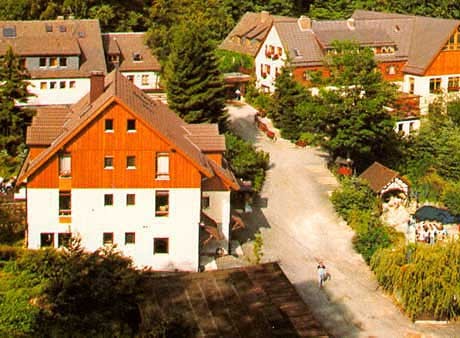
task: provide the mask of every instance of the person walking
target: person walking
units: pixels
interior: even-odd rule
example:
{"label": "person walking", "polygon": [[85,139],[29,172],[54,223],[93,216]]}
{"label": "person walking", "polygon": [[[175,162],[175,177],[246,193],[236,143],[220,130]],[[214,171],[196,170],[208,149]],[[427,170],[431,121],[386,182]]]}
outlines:
{"label": "person walking", "polygon": [[327,278],[327,271],[325,265],[321,262],[320,262],[317,267],[318,275],[319,288],[322,288]]}

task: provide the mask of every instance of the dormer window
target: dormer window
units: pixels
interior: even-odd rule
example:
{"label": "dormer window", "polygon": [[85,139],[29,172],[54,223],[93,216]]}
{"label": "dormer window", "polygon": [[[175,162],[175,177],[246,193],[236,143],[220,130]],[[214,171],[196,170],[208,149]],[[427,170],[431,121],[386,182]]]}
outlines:
{"label": "dormer window", "polygon": [[3,36],[7,38],[11,38],[16,37],[16,31],[15,27],[4,27],[3,30]]}
{"label": "dormer window", "polygon": [[46,32],[53,32],[53,26],[50,24],[46,24],[45,27]]}
{"label": "dormer window", "polygon": [[59,31],[62,32],[66,32],[66,26],[62,25],[59,26]]}
{"label": "dormer window", "polygon": [[142,57],[140,53],[133,53],[133,61],[139,62],[142,61]]}
{"label": "dormer window", "polygon": [[47,61],[45,57],[40,57],[39,62],[39,66],[42,67],[46,67],[47,62],[45,61]]}
{"label": "dormer window", "polygon": [[119,55],[109,55],[109,61],[114,63],[115,62],[119,62]]}
{"label": "dormer window", "polygon": [[67,58],[65,57],[60,57],[59,60],[59,66],[62,67],[67,67]]}
{"label": "dormer window", "polygon": [[49,66],[52,67],[57,67],[58,63],[58,61],[57,57],[50,57],[49,62]]}

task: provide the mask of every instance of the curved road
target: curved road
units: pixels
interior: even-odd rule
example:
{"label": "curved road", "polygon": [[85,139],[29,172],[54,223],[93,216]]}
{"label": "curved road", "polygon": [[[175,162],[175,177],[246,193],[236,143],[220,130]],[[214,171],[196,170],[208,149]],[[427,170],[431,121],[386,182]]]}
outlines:
{"label": "curved road", "polygon": [[[416,325],[406,318],[388,296],[381,291],[372,273],[362,258],[353,249],[351,243],[353,232],[335,213],[328,198],[329,194],[337,185],[335,178],[326,168],[325,154],[313,148],[299,149],[289,142],[280,138],[275,143],[256,130],[253,123],[255,111],[252,107],[245,105],[229,105],[228,109],[233,130],[241,136],[254,142],[257,147],[269,152],[271,166],[261,196],[266,202],[259,213],[255,211],[252,223],[263,225],[260,229],[264,245],[264,261],[279,261],[284,272],[317,317],[331,334],[337,337],[451,337],[460,336],[460,327],[456,325]],[[332,276],[323,289],[319,289],[317,284],[316,265],[319,260],[324,262]]]}

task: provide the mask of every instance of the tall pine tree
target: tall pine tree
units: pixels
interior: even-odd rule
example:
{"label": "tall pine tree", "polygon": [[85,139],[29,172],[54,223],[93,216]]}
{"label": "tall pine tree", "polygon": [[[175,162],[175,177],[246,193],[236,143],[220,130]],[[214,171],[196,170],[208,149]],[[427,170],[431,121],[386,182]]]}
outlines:
{"label": "tall pine tree", "polygon": [[205,122],[218,123],[220,128],[224,128],[227,116],[224,107],[224,85],[223,76],[219,71],[214,47],[208,39],[207,27],[195,21],[178,25],[174,31],[171,52],[167,61],[164,73],[166,81],[169,106],[180,115],[188,123],[201,123]]}
{"label": "tall pine tree", "polygon": [[33,114],[30,110],[18,107],[17,104],[25,102],[30,95],[27,89],[28,83],[27,79],[29,76],[28,72],[10,47],[7,51],[5,55],[0,58],[0,148],[6,150],[10,156],[16,156],[18,147],[24,140],[26,126]]}

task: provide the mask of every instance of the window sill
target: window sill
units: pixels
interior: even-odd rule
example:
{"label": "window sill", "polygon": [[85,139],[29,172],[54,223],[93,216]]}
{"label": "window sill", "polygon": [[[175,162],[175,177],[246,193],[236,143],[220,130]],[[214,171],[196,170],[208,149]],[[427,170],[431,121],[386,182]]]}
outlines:
{"label": "window sill", "polygon": [[155,177],[155,180],[162,181],[166,181],[170,180],[170,177],[168,176],[159,176]]}
{"label": "window sill", "polygon": [[104,170],[112,170],[115,168],[113,167],[104,167]]}
{"label": "window sill", "polygon": [[155,215],[155,217],[162,217],[164,218],[169,216],[169,212],[156,212]]}
{"label": "window sill", "polygon": [[127,130],[127,133],[131,134],[132,133],[136,133],[136,130]]}
{"label": "window sill", "polygon": [[105,130],[104,132],[109,134],[113,134],[114,132],[114,130]]}
{"label": "window sill", "polygon": [[130,170],[134,170],[137,168],[135,167],[128,167],[125,169]]}

